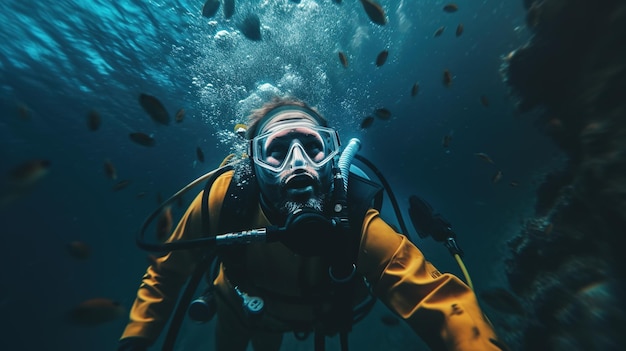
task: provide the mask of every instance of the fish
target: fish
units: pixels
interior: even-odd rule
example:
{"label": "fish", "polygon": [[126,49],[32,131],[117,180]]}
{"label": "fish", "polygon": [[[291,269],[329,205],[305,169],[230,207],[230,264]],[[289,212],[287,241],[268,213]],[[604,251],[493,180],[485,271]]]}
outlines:
{"label": "fish", "polygon": [[391,112],[386,108],[379,108],[375,110],[374,111],[374,115],[378,117],[383,120],[389,120],[391,117]]}
{"label": "fish", "polygon": [[373,116],[369,115],[362,120],[360,127],[362,129],[366,129],[370,127],[373,123],[375,118]]}
{"label": "fish", "polygon": [[91,247],[82,241],[72,241],[67,244],[67,249],[70,256],[77,259],[81,260],[85,260],[91,257],[91,251],[92,253]]}
{"label": "fish", "polygon": [[89,130],[94,131],[98,130],[101,124],[101,118],[99,113],[95,110],[91,110],[87,115],[87,125]]}
{"label": "fish", "polygon": [[125,316],[126,312],[125,308],[118,302],[107,298],[92,298],[82,302],[70,310],[67,316],[69,322],[76,325],[89,326],[93,326],[109,322]]}
{"label": "fish", "polygon": [[489,105],[489,101],[487,97],[485,96],[487,95],[481,95],[480,99],[481,103],[484,107],[488,107]]}
{"label": "fish", "polygon": [[40,180],[49,173],[51,165],[50,161],[46,159],[34,159],[20,163],[8,172],[8,179],[11,186],[27,187],[34,184]]}
{"label": "fish", "polygon": [[411,96],[414,97],[419,93],[419,83],[417,82],[415,83],[414,83],[411,89]]}
{"label": "fish", "polygon": [[516,181],[512,181],[508,184],[512,187],[516,187],[519,186],[519,183]]}
{"label": "fish", "polygon": [[514,295],[504,288],[497,287],[486,290],[479,293],[480,298],[485,301],[488,305],[497,310],[504,313],[518,315],[525,315],[525,309],[521,303],[517,299]]}
{"label": "fish", "polygon": [[30,109],[26,104],[22,103],[21,102],[18,106],[18,116],[23,120],[28,120],[31,118],[32,114],[31,110]]}
{"label": "fish", "polygon": [[451,72],[447,69],[446,68],[443,72],[443,83],[445,87],[450,87],[452,83],[452,79],[453,80]]}
{"label": "fish", "polygon": [[437,28],[433,35],[433,37],[438,37],[442,35],[445,29],[445,26],[440,26],[442,27]]}
{"label": "fish", "polygon": [[114,184],[113,188],[112,186],[112,191],[117,191],[121,190],[125,188],[132,183],[131,182],[130,180],[121,180]]}
{"label": "fish", "polygon": [[385,49],[386,50],[382,50],[377,56],[375,63],[377,67],[381,67],[386,61],[388,57],[389,52]]}
{"label": "fish", "polygon": [[492,158],[485,153],[481,152],[476,152],[478,153],[474,153],[475,156],[489,163],[494,164],[494,161],[491,159]]}
{"label": "fish", "polygon": [[224,18],[228,19],[232,17],[235,11],[235,0],[223,0],[223,10]]}
{"label": "fish", "polygon": [[198,161],[203,162],[204,162],[205,159],[204,154],[201,148],[199,147],[196,148],[196,153]]}
{"label": "fish", "polygon": [[451,134],[446,134],[442,139],[442,145],[444,148],[448,148],[449,147],[453,137],[452,136]]}
{"label": "fish", "polygon": [[177,123],[181,123],[184,119],[186,112],[184,108],[181,108],[176,112],[175,117],[175,122]]}
{"label": "fish", "polygon": [[498,183],[501,179],[503,175],[502,171],[500,170],[498,170],[492,177],[492,183]]}
{"label": "fish", "polygon": [[459,23],[456,29],[456,33],[455,31],[456,37],[457,37],[461,36],[464,31],[464,25],[461,23]]}
{"label": "fish", "polygon": [[155,122],[165,125],[169,125],[169,114],[164,106],[159,99],[154,96],[143,93],[141,93],[139,97],[139,102],[142,107]]}
{"label": "fish", "polygon": [[220,4],[219,0],[207,0],[204,4],[202,10],[202,16],[205,17],[210,18],[214,16],[217,12],[219,8]]}
{"label": "fish", "polygon": [[147,194],[147,192],[143,191],[138,193],[137,192],[136,196],[139,200],[140,199],[146,196]]}
{"label": "fish", "polygon": [[165,240],[169,237],[173,227],[173,219],[172,210],[171,206],[164,207],[159,216],[156,226],[156,235],[157,239],[161,242]]}
{"label": "fish", "polygon": [[134,132],[129,134],[130,139],[134,142],[140,145],[148,147],[153,147],[155,144],[155,139],[152,137],[144,133],[140,132]]}
{"label": "fish", "polygon": [[457,11],[458,11],[458,6],[454,3],[449,3],[445,5],[444,5],[443,9],[444,11],[449,13],[453,13]]}
{"label": "fish", "polygon": [[389,314],[385,314],[380,317],[381,322],[385,325],[390,326],[396,326],[400,324],[400,319],[397,317],[393,315]]}
{"label": "fish", "polygon": [[255,41],[260,41],[262,38],[260,28],[260,19],[256,14],[250,13],[244,19],[244,20],[239,23],[238,27],[244,36],[249,39]]}
{"label": "fish", "polygon": [[346,68],[348,67],[348,61],[347,57],[345,53],[341,51],[338,52],[339,59],[343,67]]}
{"label": "fish", "polygon": [[361,0],[361,3],[366,13],[372,22],[379,25],[386,25],[387,21],[386,15],[384,10],[380,4],[373,0]]}
{"label": "fish", "polygon": [[104,168],[105,174],[109,179],[116,180],[117,178],[117,174],[116,169],[112,162],[108,159],[106,159],[104,163]]}

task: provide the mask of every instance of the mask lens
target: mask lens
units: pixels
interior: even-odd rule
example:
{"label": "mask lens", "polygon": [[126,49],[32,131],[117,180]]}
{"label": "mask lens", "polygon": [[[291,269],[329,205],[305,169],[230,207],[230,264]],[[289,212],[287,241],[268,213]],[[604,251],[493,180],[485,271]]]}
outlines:
{"label": "mask lens", "polygon": [[317,169],[322,166],[338,153],[339,141],[336,132],[331,129],[307,124],[290,122],[285,124],[279,125],[258,136],[253,139],[253,146],[254,160],[258,165],[276,172],[282,171],[291,159],[299,158],[303,162]]}

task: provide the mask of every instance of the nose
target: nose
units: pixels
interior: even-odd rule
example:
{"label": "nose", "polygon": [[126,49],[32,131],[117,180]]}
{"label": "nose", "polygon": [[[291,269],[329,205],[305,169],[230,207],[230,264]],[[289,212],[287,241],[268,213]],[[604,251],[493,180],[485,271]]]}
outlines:
{"label": "nose", "polygon": [[290,161],[289,159],[289,163],[291,167],[292,168],[299,168],[304,167],[308,165],[307,161],[304,155],[304,151],[299,143],[296,143],[293,147],[292,156]]}

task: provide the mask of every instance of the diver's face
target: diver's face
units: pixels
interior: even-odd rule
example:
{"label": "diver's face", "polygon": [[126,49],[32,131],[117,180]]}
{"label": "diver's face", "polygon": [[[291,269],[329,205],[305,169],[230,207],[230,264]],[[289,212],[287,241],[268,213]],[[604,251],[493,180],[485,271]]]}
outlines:
{"label": "diver's face", "polygon": [[300,208],[311,208],[321,211],[324,198],[329,191],[332,177],[332,159],[337,152],[336,133],[326,128],[319,127],[316,123],[306,119],[273,122],[265,127],[258,137],[253,140],[253,149],[255,170],[262,192],[267,203],[275,209],[284,214],[288,214]]}

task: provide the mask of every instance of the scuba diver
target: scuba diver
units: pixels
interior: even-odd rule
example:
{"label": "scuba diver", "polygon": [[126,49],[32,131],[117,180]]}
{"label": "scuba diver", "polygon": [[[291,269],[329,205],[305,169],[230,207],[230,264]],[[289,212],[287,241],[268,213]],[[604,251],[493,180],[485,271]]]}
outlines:
{"label": "scuba diver", "polygon": [[[364,317],[376,301],[380,301],[402,320],[434,350],[503,350],[492,327],[480,308],[473,290],[455,275],[438,271],[406,236],[397,232],[381,218],[382,190],[380,185],[351,170],[351,164],[359,145],[355,138],[341,151],[339,135],[315,109],[293,97],[276,97],[249,114],[245,138],[248,148],[243,158],[232,157],[218,169],[208,173],[204,190],[198,193],[165,243],[151,244],[138,235],[137,243],[144,249],[164,252],[146,270],[130,313],[129,321],[120,339],[118,351],[145,351],[158,339],[168,321],[173,319],[162,349],[172,349],[181,319],[187,313],[196,320],[210,320],[216,313],[215,350],[220,351],[246,351],[250,342],[255,351],[276,351],[280,349],[284,332],[292,332],[300,340],[313,334],[316,351],[325,350],[325,337],[338,335],[342,351],[348,350],[347,337],[353,324]],[[190,304],[199,282],[207,276],[208,287],[202,296]],[[187,287],[176,307],[179,294],[187,281]]]}

